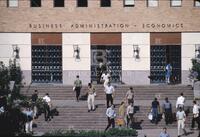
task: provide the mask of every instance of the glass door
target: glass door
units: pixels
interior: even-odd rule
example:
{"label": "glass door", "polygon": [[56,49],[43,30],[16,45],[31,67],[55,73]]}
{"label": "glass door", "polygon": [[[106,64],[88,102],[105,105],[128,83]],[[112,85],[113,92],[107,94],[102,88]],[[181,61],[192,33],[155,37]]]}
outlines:
{"label": "glass door", "polygon": [[62,81],[62,48],[61,46],[53,45],[52,46],[46,45],[33,45],[32,48],[32,82],[37,83],[61,83]]}
{"label": "glass door", "polygon": [[151,60],[150,65],[151,63],[150,70],[150,82],[153,83],[163,83],[167,82],[165,80],[166,69],[165,68],[168,63],[170,63],[172,67],[172,73],[170,79],[170,83],[174,84],[181,83],[181,46],[179,45],[160,45],[162,46],[156,45],[152,45],[151,48]]}
{"label": "glass door", "polygon": [[121,46],[112,46],[99,45],[95,46],[92,46],[91,49],[91,81],[96,83],[98,84],[100,83],[100,79],[103,72],[106,71],[111,75],[111,82],[116,83],[121,82]]}

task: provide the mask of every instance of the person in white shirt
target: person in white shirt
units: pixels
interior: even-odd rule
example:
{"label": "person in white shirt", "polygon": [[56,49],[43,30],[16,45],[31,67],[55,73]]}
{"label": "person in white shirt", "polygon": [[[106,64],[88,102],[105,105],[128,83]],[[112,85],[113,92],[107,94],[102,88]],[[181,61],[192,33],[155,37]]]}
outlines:
{"label": "person in white shirt", "polygon": [[183,93],[181,93],[179,97],[177,98],[176,105],[177,110],[180,106],[181,107],[184,109],[185,97],[183,97]]}
{"label": "person in white shirt", "polygon": [[180,128],[183,130],[185,135],[187,135],[187,133],[185,129],[185,122],[186,116],[185,112],[184,112],[182,107],[179,107],[179,110],[176,114],[176,116],[178,124],[178,137],[180,137]]}
{"label": "person in white shirt", "polygon": [[115,121],[116,113],[114,109],[114,105],[111,105],[111,107],[107,108],[106,113],[107,118],[108,116],[108,124],[105,130],[106,132],[107,130],[112,124],[112,128],[115,128]]}
{"label": "person in white shirt", "polygon": [[196,121],[198,125],[198,129],[200,129],[200,125],[199,112],[200,107],[198,106],[195,100],[193,102],[193,115],[192,122],[191,129],[194,129],[195,125],[195,123]]}
{"label": "person in white shirt", "polygon": [[48,121],[52,120],[50,118],[51,113],[50,115],[51,101],[51,100],[48,93],[45,93],[47,94],[43,97],[44,103],[44,113],[45,121],[46,121],[50,120]]}
{"label": "person in white shirt", "polygon": [[33,132],[32,128],[33,120],[33,112],[30,107],[27,107],[26,109],[21,112],[24,113],[26,116],[27,117],[25,125],[25,129],[26,133],[32,133]]}
{"label": "person in white shirt", "polygon": [[127,91],[126,96],[126,98],[128,102],[129,105],[131,103],[134,102],[134,92],[132,87],[129,87],[131,88]]}
{"label": "person in white shirt", "polygon": [[88,107],[88,112],[96,110],[95,109],[94,101],[95,99],[95,90],[94,86],[90,83],[88,83],[88,93],[87,91],[88,97],[88,101],[87,99]]}
{"label": "person in white shirt", "polygon": [[110,80],[110,75],[109,72],[108,74],[106,70],[105,73],[102,74],[101,79],[104,83],[104,89],[108,84],[108,83]]}
{"label": "person in white shirt", "polygon": [[112,106],[113,104],[113,100],[115,89],[114,88],[110,83],[109,81],[108,84],[105,88],[106,97],[107,107],[108,109],[109,105],[109,103],[110,101]]}
{"label": "person in white shirt", "polygon": [[134,112],[134,108],[133,101],[132,104],[131,102],[127,108],[127,114],[126,112],[127,116],[127,127],[129,127],[129,123],[131,120],[131,126],[133,126],[133,118]]}

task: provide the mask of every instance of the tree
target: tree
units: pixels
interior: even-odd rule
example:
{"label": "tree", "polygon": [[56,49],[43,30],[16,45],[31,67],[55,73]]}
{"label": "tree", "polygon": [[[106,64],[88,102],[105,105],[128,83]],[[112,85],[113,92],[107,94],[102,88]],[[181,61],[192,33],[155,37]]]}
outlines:
{"label": "tree", "polygon": [[194,72],[198,72],[196,73],[198,74],[196,78],[198,79],[196,80],[200,80],[200,62],[196,59],[192,59],[192,65],[193,65],[191,70],[190,71],[190,75],[192,76]]}
{"label": "tree", "polygon": [[[26,117],[21,111],[22,105],[19,103],[23,101],[17,101],[21,99],[20,90],[22,78],[22,73],[19,65],[16,64],[16,59],[12,60],[14,61],[10,60],[9,65],[9,67],[6,67],[3,62],[0,62],[0,107],[2,107],[4,108],[4,112],[2,113],[0,113],[0,135],[8,136],[10,135],[14,136],[15,135],[19,135],[23,133],[24,133],[24,126],[26,118]],[[14,81],[14,87],[12,91],[10,90],[9,85],[10,81]]]}

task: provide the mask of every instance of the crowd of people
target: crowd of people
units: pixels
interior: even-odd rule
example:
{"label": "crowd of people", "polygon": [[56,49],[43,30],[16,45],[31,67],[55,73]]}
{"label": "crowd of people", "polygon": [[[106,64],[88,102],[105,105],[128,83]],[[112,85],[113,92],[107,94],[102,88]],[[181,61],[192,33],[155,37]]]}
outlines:
{"label": "crowd of people", "polygon": [[[130,87],[121,103],[119,107],[118,114],[116,113],[115,106],[113,102],[113,101],[115,94],[115,88],[111,84],[110,74],[106,72],[104,73],[103,73],[100,80],[103,84],[106,98],[106,108],[107,106],[106,115],[108,120],[108,124],[105,130],[106,131],[110,127],[114,128],[115,127],[115,123],[120,127],[133,127],[134,123],[134,94],[133,87]],[[185,110],[184,105],[186,100],[182,92],[179,97],[178,97],[175,105],[176,109],[173,113],[172,104],[169,100],[167,96],[161,106],[160,103],[156,97],[152,102],[151,105],[150,113],[152,116],[151,122],[157,124],[158,124],[160,118],[164,119],[166,125],[171,124],[175,121],[177,121],[178,133],[178,137],[180,137],[181,133],[181,129],[182,129],[184,134],[187,135],[187,133],[185,129],[185,121],[187,117],[184,108]],[[87,101],[88,105],[88,112],[96,110],[95,109],[95,99],[96,93],[95,88],[90,82],[88,85],[88,93],[87,91],[88,99]],[[194,130],[195,124],[196,122],[198,125],[198,130],[200,127],[200,123],[199,110],[200,108],[196,101],[193,101],[193,117],[192,121],[191,130]],[[82,81],[79,78],[79,76],[77,76],[77,80],[75,80],[73,89],[76,91],[76,98],[78,93],[79,96],[80,94],[80,90],[82,85]],[[164,127],[160,137],[170,137],[168,133],[166,132],[168,128]],[[169,79],[167,77],[167,83],[169,83]],[[169,69],[171,69],[169,65]]]}
{"label": "crowd of people", "polygon": [[[114,99],[115,93],[116,95],[114,86],[112,86],[110,77],[109,73],[106,72],[102,74],[100,81],[103,83],[106,100],[105,104],[107,108],[106,111],[106,115],[108,120],[108,124],[105,129],[106,132],[110,127],[115,128],[116,123],[119,127],[123,127],[132,128],[134,125],[134,112],[135,114],[134,105],[134,92],[133,87],[130,87],[122,101],[119,107],[118,112],[115,110]],[[157,98],[154,98],[151,104],[150,114],[152,115],[151,122],[157,124],[159,123],[159,117],[164,118],[166,125],[171,124],[176,120],[178,129],[178,137],[180,137],[181,133],[181,128],[186,136],[187,134],[185,127],[185,121],[187,117],[185,111],[185,105],[186,99],[182,92],[176,102],[175,106],[176,110],[175,109],[173,113],[172,104],[169,100],[167,96],[161,106]],[[33,121],[38,117],[37,112],[38,114],[38,109],[36,103],[38,96],[38,92],[36,89],[31,98],[33,106],[25,108],[22,112],[27,115],[27,121],[25,125],[25,129],[26,133],[31,133],[32,129]],[[95,102],[95,98],[97,94],[94,86],[92,83],[88,83],[87,92],[87,100],[88,112],[95,111],[96,107]],[[52,117],[53,117],[51,113],[52,107],[52,102],[47,92],[46,95],[42,98],[44,102],[44,113],[45,121],[50,121]],[[195,126],[196,122],[198,126],[197,129],[200,129],[200,120],[199,111],[200,107],[194,99],[193,104],[193,112],[192,110],[193,115],[191,129],[192,130],[196,129]],[[79,102],[82,85],[82,81],[80,80],[78,74],[74,83],[73,89],[75,92],[75,101]],[[165,126],[162,133],[161,131],[160,137],[170,137],[167,132],[167,128]]]}
{"label": "crowd of people", "polygon": [[25,126],[24,130],[25,128],[25,133],[32,134],[33,134],[33,124],[38,125],[35,122],[36,118],[37,119],[41,112],[44,113],[44,118],[46,122],[51,121],[51,119],[52,119],[54,115],[58,115],[59,112],[53,107],[51,99],[49,95],[49,93],[46,93],[44,97],[41,98],[42,102],[41,106],[39,107],[42,107],[39,113],[39,109],[37,103],[37,102],[39,98],[38,96],[38,92],[39,91],[35,90],[31,97],[31,103],[28,105],[22,108],[22,113],[27,117],[26,119]]}

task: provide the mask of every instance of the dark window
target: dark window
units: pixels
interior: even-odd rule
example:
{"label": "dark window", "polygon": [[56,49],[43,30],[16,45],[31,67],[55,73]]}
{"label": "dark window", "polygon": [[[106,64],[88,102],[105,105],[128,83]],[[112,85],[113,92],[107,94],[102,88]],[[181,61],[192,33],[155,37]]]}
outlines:
{"label": "dark window", "polygon": [[77,0],[77,7],[87,7],[88,5],[88,1],[86,0]]}
{"label": "dark window", "polygon": [[31,0],[31,7],[41,7],[41,0]]}
{"label": "dark window", "polygon": [[110,7],[111,5],[111,0],[101,0],[101,7]]}
{"label": "dark window", "polygon": [[64,0],[54,0],[54,7],[64,7]]}

